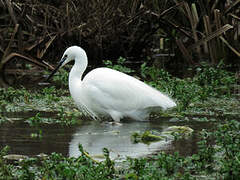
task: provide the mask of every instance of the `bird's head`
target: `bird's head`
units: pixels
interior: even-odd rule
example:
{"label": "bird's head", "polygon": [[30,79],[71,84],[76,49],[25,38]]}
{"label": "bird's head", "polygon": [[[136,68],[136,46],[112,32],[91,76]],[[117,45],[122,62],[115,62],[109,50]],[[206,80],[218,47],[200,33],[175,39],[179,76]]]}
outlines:
{"label": "bird's head", "polygon": [[75,60],[77,56],[80,60],[82,56],[83,57],[86,57],[86,52],[80,47],[76,46],[72,46],[68,48],[67,48],[64,53],[56,68],[54,69],[47,79],[47,81],[56,73],[58,69],[62,67],[71,61]]}
{"label": "bird's head", "polygon": [[60,65],[61,63],[60,68],[63,67],[63,66],[71,61],[75,60],[77,56],[81,59],[82,56],[86,56],[86,53],[85,52],[81,47],[77,46],[72,46],[68,48],[67,48],[64,53],[59,63]]}

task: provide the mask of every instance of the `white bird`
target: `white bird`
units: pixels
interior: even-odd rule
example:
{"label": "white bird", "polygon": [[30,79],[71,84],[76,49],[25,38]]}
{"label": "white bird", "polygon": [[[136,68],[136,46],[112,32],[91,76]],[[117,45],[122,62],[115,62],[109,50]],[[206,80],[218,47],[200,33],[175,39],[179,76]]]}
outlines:
{"label": "white bird", "polygon": [[48,80],[53,76],[58,69],[73,60],[76,60],[70,72],[69,79],[69,89],[72,97],[79,109],[93,117],[95,120],[102,116],[110,116],[115,121],[119,122],[121,118],[128,117],[135,120],[147,120],[151,111],[156,108],[160,108],[164,110],[176,106],[176,103],[172,99],[141,81],[133,77],[118,71],[108,68],[101,67],[90,71],[82,80],[82,76],[88,65],[88,59],[85,51],[80,47],[76,46],[72,46],[67,48],[63,55],[61,60],[56,68],[48,78]]}

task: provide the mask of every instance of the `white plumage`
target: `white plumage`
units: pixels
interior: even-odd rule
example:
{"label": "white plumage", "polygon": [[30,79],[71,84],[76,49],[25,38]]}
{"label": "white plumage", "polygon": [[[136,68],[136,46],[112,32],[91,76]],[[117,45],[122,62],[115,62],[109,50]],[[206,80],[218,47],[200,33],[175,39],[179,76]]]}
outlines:
{"label": "white plumage", "polygon": [[79,108],[93,117],[98,119],[101,115],[106,116],[110,116],[115,121],[120,121],[121,118],[125,117],[129,117],[136,120],[146,120],[153,109],[158,108],[166,109],[176,106],[176,104],[172,99],[137,79],[128,75],[112,69],[106,68],[97,68],[91,71],[82,79],[83,72],[86,70],[88,62],[87,56],[84,50],[77,46],[72,46],[65,51],[59,65],[53,72],[48,79],[56,72],[58,68],[62,67],[70,61],[75,60],[75,63],[70,72],[69,79],[69,87],[71,96]]}

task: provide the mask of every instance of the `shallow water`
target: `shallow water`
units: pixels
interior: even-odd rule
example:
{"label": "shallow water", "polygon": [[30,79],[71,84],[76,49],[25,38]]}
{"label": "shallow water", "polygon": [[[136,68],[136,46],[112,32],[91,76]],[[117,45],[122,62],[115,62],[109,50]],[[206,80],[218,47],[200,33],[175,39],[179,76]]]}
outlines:
{"label": "shallow water", "polygon": [[[189,155],[195,153],[197,150],[196,142],[198,137],[197,137],[196,132],[204,128],[205,129],[212,128],[211,123],[207,122],[172,122],[171,120],[164,118],[157,119],[153,119],[147,122],[131,121],[126,121],[122,122],[122,125],[112,125],[108,123],[92,121],[86,121],[80,126],[74,127],[70,127],[58,125],[46,125],[39,127],[42,131],[42,138],[32,138],[30,133],[36,133],[37,129],[28,125],[21,120],[6,124],[2,124],[0,128],[0,149],[6,145],[10,146],[10,150],[9,154],[34,155],[41,153],[49,154],[53,152],[61,153],[66,156],[72,156],[76,157],[80,155],[78,148],[78,144],[82,144],[84,149],[92,156],[101,160],[102,154],[102,150],[104,147],[110,149],[110,156],[114,159],[122,159],[127,156],[134,157],[144,156],[156,153],[160,151],[174,152],[178,150],[181,155]],[[134,144],[131,140],[131,134],[134,132],[143,132],[147,130],[155,130],[160,132],[164,131],[167,127],[176,125],[179,126],[187,126],[193,128],[195,133],[188,139],[175,142],[169,139],[149,144],[140,143]],[[14,119],[17,115],[19,118],[20,114],[8,114],[9,118]],[[26,118],[27,115],[21,114],[22,118]]]}

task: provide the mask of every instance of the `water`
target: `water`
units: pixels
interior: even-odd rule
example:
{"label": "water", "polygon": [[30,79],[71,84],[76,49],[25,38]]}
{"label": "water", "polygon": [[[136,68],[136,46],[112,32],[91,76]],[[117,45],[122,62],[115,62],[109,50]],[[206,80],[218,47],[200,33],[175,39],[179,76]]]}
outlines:
{"label": "water", "polygon": [[51,125],[43,126],[39,128],[42,130],[42,138],[31,138],[31,134],[39,131],[35,128],[29,126],[29,125],[22,122],[10,124],[5,125],[1,125],[0,130],[0,146],[1,148],[7,145],[10,146],[10,151],[9,153],[13,154],[32,155],[36,155],[42,153],[49,154],[53,152],[58,152],[68,156],[68,142],[71,141],[72,135],[75,131],[76,128],[69,128],[61,126]]}
{"label": "water", "polygon": [[9,154],[15,154],[28,155],[30,156],[42,153],[49,154],[53,152],[61,153],[66,156],[71,156],[76,157],[80,155],[78,148],[78,144],[82,144],[85,150],[92,156],[101,160],[102,154],[102,149],[107,147],[110,151],[110,156],[114,159],[122,159],[127,156],[134,157],[146,156],[152,154],[162,151],[170,152],[179,151],[182,156],[191,155],[197,151],[196,141],[199,140],[195,132],[193,136],[186,140],[182,140],[175,142],[170,139],[148,144],[140,143],[134,144],[131,140],[131,134],[134,132],[142,132],[149,130],[163,131],[170,126],[187,126],[192,128],[196,132],[204,128],[207,129],[211,127],[210,123],[196,122],[172,122],[167,119],[154,119],[148,122],[130,121],[123,122],[121,126],[115,125],[111,125],[108,123],[102,123],[94,121],[86,121],[80,126],[74,127],[70,127],[58,125],[46,125],[39,127],[42,131],[42,138],[32,138],[30,134],[38,132],[36,128],[30,126],[22,121],[0,125],[0,148],[1,148],[7,145],[11,147]]}

